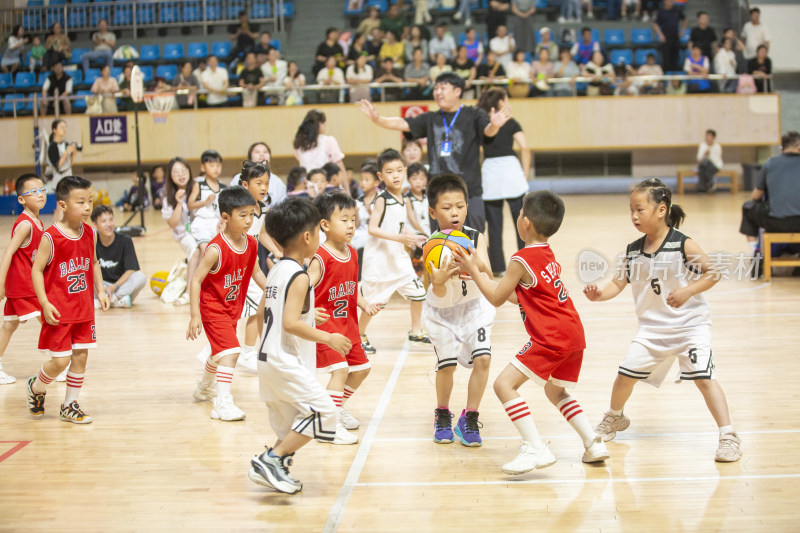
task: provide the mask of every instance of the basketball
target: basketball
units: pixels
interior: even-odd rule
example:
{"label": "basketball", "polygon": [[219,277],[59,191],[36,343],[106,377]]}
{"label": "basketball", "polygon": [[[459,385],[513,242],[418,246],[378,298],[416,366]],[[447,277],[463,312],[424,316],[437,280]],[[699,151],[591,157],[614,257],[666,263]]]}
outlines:
{"label": "basketball", "polygon": [[159,271],[154,273],[150,281],[150,288],[156,295],[160,296],[163,290],[167,284],[169,273],[165,271]]}
{"label": "basketball", "polygon": [[456,249],[461,249],[468,252],[473,248],[472,243],[468,236],[462,232],[450,229],[435,232],[426,242],[423,247],[423,264],[430,275],[431,271],[431,263],[438,269]]}

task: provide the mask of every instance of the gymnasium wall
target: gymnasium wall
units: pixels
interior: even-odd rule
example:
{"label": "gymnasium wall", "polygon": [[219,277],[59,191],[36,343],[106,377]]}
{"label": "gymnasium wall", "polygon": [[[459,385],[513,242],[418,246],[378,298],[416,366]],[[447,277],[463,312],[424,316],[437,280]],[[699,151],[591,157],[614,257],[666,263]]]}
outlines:
{"label": "gymnasium wall", "polygon": [[772,36],[769,55],[773,63],[773,71],[784,72],[788,71],[797,72],[800,68],[800,61],[798,61],[797,53],[800,48],[800,34],[797,30],[800,19],[800,2],[793,0],[751,1],[750,6],[759,8],[761,12],[761,19],[770,31]]}

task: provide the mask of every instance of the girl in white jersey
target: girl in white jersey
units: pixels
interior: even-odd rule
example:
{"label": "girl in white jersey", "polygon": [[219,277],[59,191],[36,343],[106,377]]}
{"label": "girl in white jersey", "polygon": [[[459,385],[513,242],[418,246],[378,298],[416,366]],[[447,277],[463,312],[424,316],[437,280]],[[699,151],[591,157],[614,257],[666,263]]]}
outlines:
{"label": "girl in white jersey", "polygon": [[719,462],[738,461],[741,455],[739,438],[732,428],[725,394],[714,376],[714,363],[712,359],[709,306],[702,293],[715,285],[719,277],[706,255],[697,243],[676,229],[685,217],[684,210],[671,202],[671,191],[659,179],[649,179],[637,184],[630,196],[631,219],[634,225],[645,236],[627,246],[624,267],[615,278],[599,286],[590,283],[583,291],[590,301],[603,301],[616,297],[629,282],[634,297],[639,328],[614,383],[609,410],[595,430],[605,441],[613,439],[618,431],[624,431],[631,421],[623,415],[623,409],[637,381],[642,380],[658,387],[668,373],[674,358],[678,359],[680,367],[679,380],[694,380],[719,428],[719,445],[714,459]]}

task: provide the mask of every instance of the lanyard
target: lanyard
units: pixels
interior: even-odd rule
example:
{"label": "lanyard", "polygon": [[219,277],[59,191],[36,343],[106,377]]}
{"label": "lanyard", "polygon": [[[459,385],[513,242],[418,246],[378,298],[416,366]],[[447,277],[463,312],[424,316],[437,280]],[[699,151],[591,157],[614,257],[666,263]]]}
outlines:
{"label": "lanyard", "polygon": [[445,136],[445,140],[449,140],[449,134],[458,116],[463,105],[458,107],[458,109],[449,125],[447,123],[444,112],[440,111],[442,116],[444,127]]}

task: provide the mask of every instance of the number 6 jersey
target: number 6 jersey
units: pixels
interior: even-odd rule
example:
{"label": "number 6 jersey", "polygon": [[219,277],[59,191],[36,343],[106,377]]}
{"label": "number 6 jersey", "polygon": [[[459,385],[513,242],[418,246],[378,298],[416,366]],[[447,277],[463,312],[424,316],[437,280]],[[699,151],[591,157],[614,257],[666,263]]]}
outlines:
{"label": "number 6 jersey", "polygon": [[56,223],[43,232],[43,238],[49,239],[51,246],[50,257],[43,273],[46,294],[48,300],[60,313],[59,324],[70,324],[94,321],[94,290],[93,269],[95,257],[95,243],[93,229],[88,225],[82,222],[80,235],[74,237],[67,235]]}
{"label": "number 6 jersey", "polygon": [[244,305],[247,288],[253,272],[257,255],[257,243],[254,237],[245,234],[245,245],[242,250],[236,249],[221,232],[215,236],[209,243],[206,251],[215,246],[219,252],[219,258],[215,269],[211,270],[202,282],[199,302],[201,318],[204,322],[223,319],[227,319],[236,322],[240,318]]}

